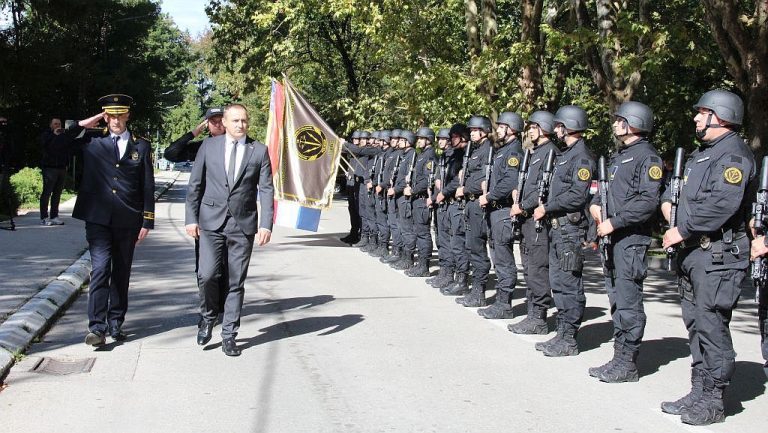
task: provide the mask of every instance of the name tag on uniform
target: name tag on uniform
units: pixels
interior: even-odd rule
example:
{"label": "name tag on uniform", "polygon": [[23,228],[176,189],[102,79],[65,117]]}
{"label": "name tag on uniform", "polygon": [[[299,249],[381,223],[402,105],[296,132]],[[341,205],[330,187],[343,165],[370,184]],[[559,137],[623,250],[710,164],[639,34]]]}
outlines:
{"label": "name tag on uniform", "polygon": [[622,165],[623,164],[633,161],[634,158],[632,157],[621,161]]}
{"label": "name tag on uniform", "polygon": [[697,160],[696,162],[699,163],[709,160],[711,158],[708,156]]}

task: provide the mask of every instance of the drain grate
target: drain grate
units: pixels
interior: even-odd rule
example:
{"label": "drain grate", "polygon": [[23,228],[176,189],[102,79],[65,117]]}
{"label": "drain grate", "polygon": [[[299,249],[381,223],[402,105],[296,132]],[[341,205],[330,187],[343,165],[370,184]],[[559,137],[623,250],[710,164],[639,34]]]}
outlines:
{"label": "drain grate", "polygon": [[59,375],[80,374],[90,372],[95,362],[95,358],[71,359],[59,359],[44,357],[29,371],[44,374]]}

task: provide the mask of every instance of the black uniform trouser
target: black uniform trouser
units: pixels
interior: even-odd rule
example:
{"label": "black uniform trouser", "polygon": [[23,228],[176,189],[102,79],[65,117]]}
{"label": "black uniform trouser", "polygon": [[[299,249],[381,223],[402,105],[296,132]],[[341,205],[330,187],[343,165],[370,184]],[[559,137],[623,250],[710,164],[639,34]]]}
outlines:
{"label": "black uniform trouser", "polygon": [[489,216],[491,223],[491,241],[493,245],[492,251],[497,280],[495,289],[504,291],[511,294],[514,290],[517,282],[517,269],[513,249],[512,225],[510,215],[510,208],[509,207],[492,210]]}
{"label": "black uniform trouser", "polygon": [[578,329],[582,321],[586,303],[582,278],[583,260],[582,242],[585,236],[584,230],[577,226],[566,223],[557,229],[550,227],[549,270],[550,282],[555,305],[558,310],[558,318],[561,323],[573,329]]}
{"label": "black uniform trouser", "polygon": [[530,309],[532,306],[547,310],[552,304],[552,294],[549,273],[549,225],[543,224],[541,233],[535,232],[535,222],[533,218],[523,219],[521,227],[523,239],[520,245],[522,262],[527,289],[526,296]]}
{"label": "black uniform trouser", "polygon": [[386,246],[390,237],[390,229],[387,220],[387,202],[383,195],[377,194],[373,196],[375,204],[376,212],[375,212],[378,237],[379,244]]}
{"label": "black uniform trouser", "polygon": [[759,296],[759,307],[758,314],[761,337],[761,347],[763,359],[765,360],[764,369],[766,376],[768,376],[768,289],[764,287],[761,290]]}
{"label": "black uniform trouser", "polygon": [[410,197],[402,196],[397,198],[397,221],[401,234],[405,254],[414,254],[416,247],[416,239],[414,230],[413,211],[412,203]]}
{"label": "black uniform trouser", "polygon": [[433,243],[431,231],[432,209],[426,206],[426,198],[415,198],[413,201],[413,230],[415,238],[416,248],[420,259],[430,259],[433,248]]}
{"label": "black uniform trouser", "polygon": [[442,268],[452,271],[455,267],[453,253],[451,247],[451,226],[450,213],[448,208],[448,204],[442,204],[437,207],[436,222],[438,229],[437,241],[438,257],[438,265]]}
{"label": "black uniform trouser", "polygon": [[361,232],[366,235],[371,235],[376,232],[375,221],[375,217],[373,210],[372,196],[369,196],[367,187],[362,178],[360,178],[358,198],[359,210],[361,221]]}
{"label": "black uniform trouser", "polygon": [[[66,168],[50,167],[43,167],[42,171],[43,177],[43,190],[40,199],[40,218],[43,219],[50,217],[52,219],[58,217],[60,200],[64,184],[66,173]],[[50,215],[48,211],[49,199],[50,201]]]}
{"label": "black uniform trouser", "polygon": [[451,203],[448,207],[448,211],[450,216],[450,247],[454,258],[455,272],[467,274],[469,271],[469,258],[466,246],[466,224],[464,218],[464,214],[459,201]]}
{"label": "black uniform trouser", "polygon": [[387,197],[387,222],[391,234],[393,246],[396,248],[403,248],[403,240],[398,220],[398,209],[396,199],[392,196]]}
{"label": "black uniform trouser", "polygon": [[697,369],[707,377],[711,378],[719,389],[727,386],[735,370],[735,353],[729,327],[732,315],[740,294],[740,286],[746,275],[749,256],[749,240],[745,237],[734,242],[738,247],[738,255],[723,252],[727,264],[713,265],[712,249],[717,248],[721,241],[713,242],[710,251],[698,247],[683,249],[678,254],[678,273],[681,278],[682,306],[683,320],[688,331],[692,362],[692,368]]}
{"label": "black uniform trouser", "polygon": [[491,265],[487,250],[488,232],[488,224],[486,218],[486,211],[479,204],[477,200],[467,201],[465,209],[465,216],[467,224],[466,239],[466,246],[473,269],[472,273],[473,281],[473,286],[480,285],[484,287],[486,285]]}
{"label": "black uniform trouser", "polygon": [[128,292],[131,269],[136,240],[139,232],[139,228],[118,228],[89,222],[85,222],[86,238],[88,242],[92,266],[91,279],[89,285],[88,311],[89,321],[89,331],[105,334],[112,330],[120,329],[124,321],[128,306]]}
{"label": "black uniform trouser", "polygon": [[618,238],[614,235],[612,242],[611,256],[614,264],[613,274],[614,278],[610,279],[610,274],[605,276],[605,285],[609,300],[614,330],[613,334],[615,343],[634,353],[638,351],[643,337],[646,320],[643,303],[643,282],[647,274],[646,253],[650,243],[650,238],[644,235],[635,234]]}
{"label": "black uniform trouser", "polygon": [[359,234],[361,230],[361,224],[362,226],[361,217],[359,211],[359,184],[356,182],[347,185],[348,210],[350,217],[350,232],[354,234]]}

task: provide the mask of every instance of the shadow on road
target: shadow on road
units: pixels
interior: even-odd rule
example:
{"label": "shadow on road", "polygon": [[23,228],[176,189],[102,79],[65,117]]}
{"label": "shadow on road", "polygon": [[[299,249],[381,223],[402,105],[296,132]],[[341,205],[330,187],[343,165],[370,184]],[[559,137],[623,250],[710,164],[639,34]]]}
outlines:
{"label": "shadow on road", "polygon": [[640,376],[646,376],[658,372],[661,367],[669,364],[678,359],[690,356],[690,351],[687,339],[678,337],[666,337],[655,340],[642,341],[640,352],[637,363]]}
{"label": "shadow on road", "polygon": [[744,411],[743,402],[751,401],[760,396],[764,395],[766,388],[766,377],[763,369],[763,365],[759,363],[746,361],[737,361],[734,375],[729,386],[726,390],[724,394],[725,413],[728,416],[740,413]]}

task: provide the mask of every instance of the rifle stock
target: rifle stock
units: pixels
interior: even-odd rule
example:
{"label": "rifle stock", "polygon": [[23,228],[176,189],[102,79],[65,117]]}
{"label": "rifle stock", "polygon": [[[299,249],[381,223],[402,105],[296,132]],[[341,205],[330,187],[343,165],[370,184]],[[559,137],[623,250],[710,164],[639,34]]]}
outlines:
{"label": "rifle stock", "polygon": [[[539,191],[538,198],[540,204],[544,204],[547,202],[549,194],[554,165],[555,154],[554,149],[550,149],[547,155],[543,168],[542,178],[539,183]],[[542,220],[537,220],[535,223],[535,229],[538,234],[543,230],[543,224]]]}
{"label": "rifle stock", "polygon": [[[765,236],[765,225],[763,220],[768,212],[768,156],[764,156],[762,163],[760,181],[756,197],[756,201],[753,205],[754,225],[755,236]],[[751,263],[751,274],[756,290],[756,301],[759,302],[759,296],[761,291],[765,286],[768,281],[768,258],[764,257],[758,257]]]}
{"label": "rifle stock", "polygon": [[[607,209],[608,205],[608,178],[605,157],[601,156],[598,163],[598,181],[599,195],[601,206],[601,222],[608,220],[608,213]],[[614,265],[612,260],[611,239],[610,235],[600,236],[599,244],[605,275],[610,277],[613,282],[614,277]]]}
{"label": "rifle stock", "polygon": [[[680,198],[682,187],[683,168],[684,164],[685,152],[682,147],[677,147],[673,172],[670,184],[670,200],[671,204],[670,219],[670,229],[676,227],[677,223],[677,218],[676,214]],[[677,250],[677,246],[671,246],[666,249],[667,261],[667,270],[672,270],[672,262]]]}

